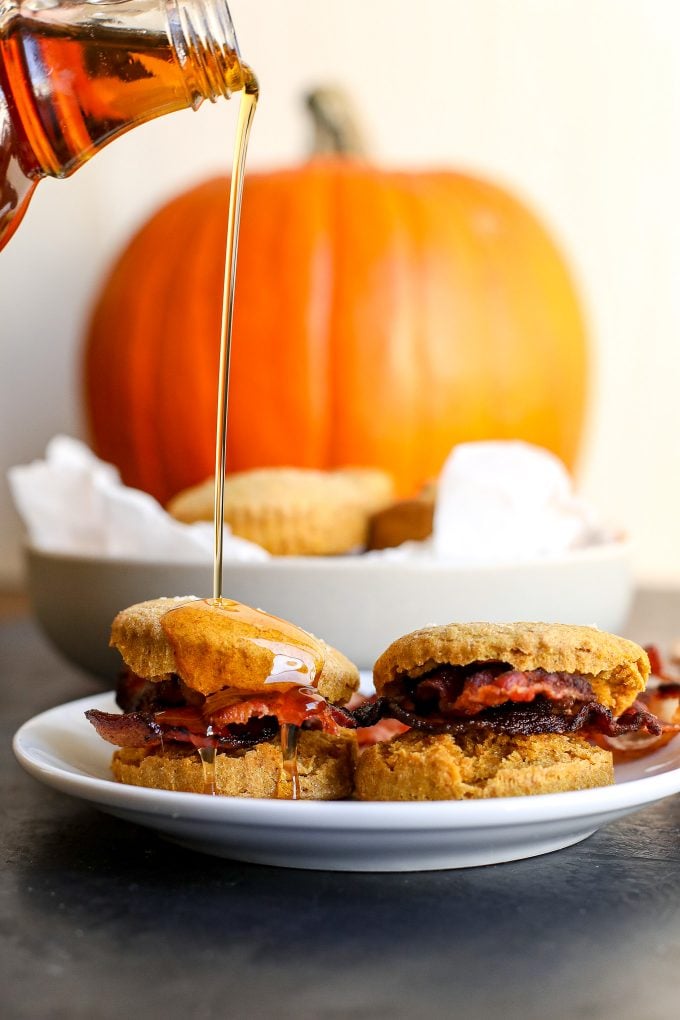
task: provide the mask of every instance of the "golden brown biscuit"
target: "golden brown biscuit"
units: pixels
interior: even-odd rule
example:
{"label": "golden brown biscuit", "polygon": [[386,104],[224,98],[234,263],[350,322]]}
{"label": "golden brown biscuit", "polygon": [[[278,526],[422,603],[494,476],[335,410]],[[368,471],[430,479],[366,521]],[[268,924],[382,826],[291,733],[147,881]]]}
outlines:
{"label": "golden brown biscuit", "polygon": [[413,730],[390,741],[378,744],[364,752],[358,761],[355,779],[356,797],[361,800],[401,801],[466,799],[517,796],[559,792],[608,785],[615,781],[611,752],[592,746],[584,739],[551,734],[520,736],[497,734],[453,736],[446,734],[422,734]]}
{"label": "golden brown biscuit", "polygon": [[430,494],[396,502],[375,513],[371,518],[369,528],[368,548],[374,550],[395,547],[407,541],[422,541],[428,538],[432,532],[435,502],[434,495]]}
{"label": "golden brown biscuit", "polygon": [[[229,618],[227,626],[215,626],[215,620],[200,610],[203,603],[194,596],[161,598],[137,604],[120,612],[113,621],[110,644],[117,648],[126,664],[133,672],[148,679],[159,680],[173,673],[182,674],[162,620],[172,609],[194,603],[182,616],[182,634],[174,637],[195,663],[203,648],[207,660],[204,669],[186,678],[194,690],[207,695],[227,686],[248,691],[273,688],[269,681],[281,634],[276,628],[277,618],[271,618],[271,632],[260,626],[256,642],[247,623],[247,610],[244,625],[237,618]],[[340,652],[320,639],[286,621],[278,621],[292,648],[298,638],[302,648],[313,656],[320,668],[316,681],[317,690],[333,704],[344,704],[359,686],[358,668]]]}
{"label": "golden brown biscuit", "polygon": [[[333,800],[347,798],[352,794],[357,740],[352,732],[333,737],[319,732],[302,730],[298,736],[298,769],[301,799]],[[283,769],[280,742],[272,739],[246,751],[232,753],[218,752],[215,759],[216,794],[224,796],[290,799],[292,795],[291,781]],[[202,764],[197,751],[172,745],[163,750],[154,752],[138,748],[124,748],[114,753],[111,765],[114,776],[119,782],[143,787],[199,793],[204,793],[204,776]]]}
{"label": "golden brown biscuit", "polygon": [[598,701],[618,716],[633,703],[637,694],[644,689],[650,670],[648,657],[642,648],[633,642],[591,627],[522,622],[505,624],[466,623],[432,627],[413,632],[395,641],[378,659],[374,668],[374,682],[379,695],[400,676],[419,677],[441,664],[464,665],[474,662],[497,661],[507,663],[519,671],[541,670],[584,675],[589,680]]}
{"label": "golden brown biscuit", "polygon": [[329,473],[332,475],[336,475],[349,481],[355,488],[359,498],[368,511],[372,512],[390,504],[394,498],[394,481],[391,475],[381,469],[370,467],[344,467]]}
{"label": "golden brown biscuit", "polygon": [[[266,468],[230,474],[225,481],[224,518],[235,535],[250,540],[276,555],[336,555],[366,546],[369,515],[391,499],[392,483],[388,475],[375,469],[348,469],[329,472],[294,468]],[[187,523],[213,519],[214,481],[210,479],[204,483],[178,494],[168,504],[167,511],[177,519]]]}
{"label": "golden brown biscuit", "polygon": [[171,610],[197,599],[195,595],[187,596],[163,597],[136,604],[119,612],[114,619],[111,628],[109,645],[117,649],[128,667],[137,675],[148,679],[161,680],[176,672],[176,665],[173,651],[164,634],[161,625],[162,617]]}
{"label": "golden brown biscuit", "polygon": [[[182,490],[170,499],[166,506],[167,512],[177,520],[189,524],[201,521],[212,521],[214,517],[214,500],[215,496],[214,479],[211,475],[203,482]],[[225,478],[225,501],[228,480]]]}

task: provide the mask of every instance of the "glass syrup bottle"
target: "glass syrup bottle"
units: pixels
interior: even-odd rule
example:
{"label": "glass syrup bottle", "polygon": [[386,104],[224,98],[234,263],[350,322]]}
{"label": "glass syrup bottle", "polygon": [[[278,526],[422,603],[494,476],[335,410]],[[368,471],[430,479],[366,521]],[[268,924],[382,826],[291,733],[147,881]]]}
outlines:
{"label": "glass syrup bottle", "polygon": [[108,143],[135,126],[166,113],[190,107],[197,109],[204,100],[228,97],[245,86],[248,70],[242,63],[226,0],[0,0],[0,249],[17,229],[38,181],[45,176],[68,177]]}

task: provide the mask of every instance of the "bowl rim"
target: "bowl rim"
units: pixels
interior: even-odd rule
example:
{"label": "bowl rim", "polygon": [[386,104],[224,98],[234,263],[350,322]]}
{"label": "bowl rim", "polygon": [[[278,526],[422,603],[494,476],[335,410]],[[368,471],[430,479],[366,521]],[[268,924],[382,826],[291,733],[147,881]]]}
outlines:
{"label": "bowl rim", "polygon": [[[430,572],[456,574],[508,572],[521,569],[541,569],[629,560],[632,544],[628,536],[620,535],[610,540],[581,547],[563,552],[497,563],[459,564],[427,557],[397,558],[374,556],[367,554],[336,556],[283,556],[255,561],[230,561],[225,558],[223,567],[233,570],[246,570],[255,574],[260,573],[331,570],[348,573],[355,572],[359,573],[367,569],[383,571],[410,571],[416,573]],[[153,559],[86,554],[44,549],[26,540],[23,544],[24,557],[30,561],[46,561],[153,570],[160,569],[207,569],[211,567],[211,559],[177,560]]]}

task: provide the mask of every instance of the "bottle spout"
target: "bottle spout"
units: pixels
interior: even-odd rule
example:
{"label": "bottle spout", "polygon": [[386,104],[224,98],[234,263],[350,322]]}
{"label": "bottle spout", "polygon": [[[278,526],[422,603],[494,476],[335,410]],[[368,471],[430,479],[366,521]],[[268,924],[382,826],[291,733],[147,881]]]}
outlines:
{"label": "bottle spout", "polygon": [[168,33],[180,64],[189,94],[189,103],[196,110],[205,98],[213,102],[222,97],[227,98],[246,87],[247,72],[242,63],[232,19],[226,0],[167,0]]}

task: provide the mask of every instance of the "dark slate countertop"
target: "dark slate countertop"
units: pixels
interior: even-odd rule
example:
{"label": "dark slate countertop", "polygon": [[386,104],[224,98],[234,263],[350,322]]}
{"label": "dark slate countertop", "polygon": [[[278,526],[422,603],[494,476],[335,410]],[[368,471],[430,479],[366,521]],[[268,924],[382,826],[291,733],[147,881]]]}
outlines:
{"label": "dark slate countertop", "polygon": [[[0,1014],[9,1018],[84,1020],[125,1017],[194,1020],[218,1018],[341,1020],[395,1020],[401,1018],[486,1020],[600,1018],[610,1020],[665,1020],[680,1015],[680,796],[673,797],[607,827],[575,847],[531,860],[462,871],[376,875],[293,871],[234,863],[181,850],[150,832],[115,819],[39,785],[18,768],[9,744],[20,723],[47,707],[100,691],[102,686],[59,660],[27,617],[0,622],[2,858],[0,885]],[[680,592],[643,592],[637,599],[628,633],[639,640],[670,641],[680,636]]]}

